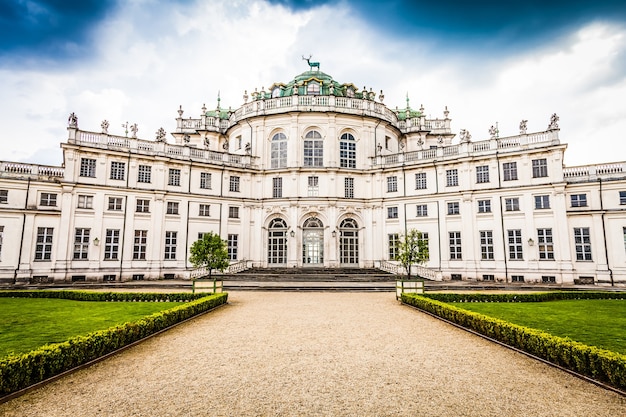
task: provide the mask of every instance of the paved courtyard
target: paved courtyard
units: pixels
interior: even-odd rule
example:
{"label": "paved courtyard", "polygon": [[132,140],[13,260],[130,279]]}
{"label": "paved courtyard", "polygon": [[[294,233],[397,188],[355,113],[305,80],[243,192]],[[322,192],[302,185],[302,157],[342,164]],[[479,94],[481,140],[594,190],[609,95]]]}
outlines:
{"label": "paved courtyard", "polygon": [[232,292],[227,306],[188,322],[93,366],[68,376],[0,406],[0,416],[308,416],[612,416],[626,415],[626,399],[519,354],[476,337],[398,303],[392,293],[358,293]]}

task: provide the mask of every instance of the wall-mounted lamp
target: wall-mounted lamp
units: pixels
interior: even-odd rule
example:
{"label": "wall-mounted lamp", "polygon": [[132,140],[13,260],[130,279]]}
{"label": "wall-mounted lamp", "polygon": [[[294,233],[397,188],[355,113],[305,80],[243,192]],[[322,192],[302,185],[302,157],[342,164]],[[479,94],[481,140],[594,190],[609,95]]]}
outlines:
{"label": "wall-mounted lamp", "polygon": [[295,237],[295,231],[293,230],[291,230],[290,235],[292,238]]}
{"label": "wall-mounted lamp", "polygon": [[531,237],[529,240],[528,238],[528,242],[529,246],[533,246],[535,242],[534,241]]}
{"label": "wall-mounted lamp", "polygon": [[94,245],[97,246],[98,246],[100,242],[98,238],[96,237],[93,241]]}
{"label": "wall-mounted lamp", "polygon": [[333,238],[335,238],[337,233],[336,234],[336,230],[333,230],[331,234]]}

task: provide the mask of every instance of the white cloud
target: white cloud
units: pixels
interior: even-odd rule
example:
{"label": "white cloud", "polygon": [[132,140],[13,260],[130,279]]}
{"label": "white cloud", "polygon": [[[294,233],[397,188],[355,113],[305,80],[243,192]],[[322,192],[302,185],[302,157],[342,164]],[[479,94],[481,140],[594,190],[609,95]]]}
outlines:
{"label": "white cloud", "polygon": [[0,159],[59,164],[63,158],[57,144],[65,138],[65,124],[70,111],[78,114],[80,128],[98,131],[102,119],[108,119],[113,134],[123,134],[122,122],[138,123],[140,137],[153,138],[158,127],[173,130],[177,107],[183,105],[186,117],[198,115],[203,104],[213,109],[220,90],[222,107],[242,105],[243,90],[266,87],[277,81],[287,82],[307,68],[299,56],[311,53],[325,71],[341,82],[350,82],[385,92],[385,104],[392,108],[405,106],[405,93],[409,93],[412,107],[425,106],[427,114],[441,117],[445,104],[450,108],[455,133],[462,128],[470,129],[475,140],[485,139],[490,125],[498,122],[503,136],[516,134],[520,119],[529,119],[529,131],[545,130],[552,112],[561,116],[561,140],[570,144],[566,158],[568,165],[625,160],[626,145],[619,142],[626,127],[626,77],[615,63],[626,53],[626,28],[597,23],[581,29],[569,38],[511,57],[485,57],[478,50],[476,55],[446,56],[444,51],[431,49],[429,45],[383,35],[370,24],[360,20],[344,5],[328,6],[297,13],[259,1],[229,1],[223,0],[188,5],[168,4],[156,6],[141,1],[126,3],[109,20],[102,23],[95,34],[94,58],[73,64],[62,72],[6,70],[0,72],[0,88],[3,98],[0,102],[0,139],[4,152]]}

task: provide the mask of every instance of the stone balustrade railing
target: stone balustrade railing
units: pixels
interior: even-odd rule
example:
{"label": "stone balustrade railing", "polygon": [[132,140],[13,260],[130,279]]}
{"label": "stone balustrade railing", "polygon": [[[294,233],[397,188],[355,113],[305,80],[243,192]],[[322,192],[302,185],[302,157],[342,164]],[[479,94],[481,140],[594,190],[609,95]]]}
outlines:
{"label": "stone balustrade railing", "polygon": [[62,167],[31,164],[11,162],[4,162],[0,161],[0,176],[8,177],[13,176],[25,176],[41,178],[43,177],[48,178],[64,178],[64,168]]}
{"label": "stone balustrade railing", "polygon": [[203,116],[197,119],[185,119],[181,117],[177,119],[177,132],[185,132],[199,130],[215,131],[224,130],[244,119],[250,117],[282,113],[290,111],[318,111],[322,112],[333,111],[342,113],[371,116],[379,118],[395,124],[404,132],[424,130],[430,130],[434,133],[450,133],[450,119],[435,119],[431,120],[424,117],[416,117],[405,120],[399,121],[396,113],[388,108],[384,104],[370,100],[344,97],[326,96],[307,96],[295,95],[288,97],[281,97],[263,100],[258,100],[247,103],[238,109],[232,112],[227,120],[214,116]]}
{"label": "stone balustrade railing", "polygon": [[578,182],[595,181],[599,179],[611,179],[626,178],[626,162],[618,162],[616,163],[611,163],[591,165],[564,167],[563,172],[565,181],[570,182]]}
{"label": "stone balustrade railing", "polygon": [[[240,260],[242,261],[233,262],[225,269],[224,273],[232,274],[244,271],[251,268],[251,261],[245,260]],[[200,279],[209,276],[209,269],[206,267],[199,267],[194,269],[190,273],[190,279]],[[218,271],[213,271],[212,276],[222,274],[222,272]]]}
{"label": "stone balustrade railing", "polygon": [[371,158],[371,162],[372,166],[392,166],[418,162],[422,161],[451,159],[483,153],[494,152],[502,149],[511,150],[525,148],[539,147],[548,144],[559,144],[558,134],[558,130],[550,130],[552,131],[541,132],[501,138],[495,138],[483,141],[473,142],[467,142],[453,145],[394,154],[386,155],[381,155]]}
{"label": "stone balustrade railing", "polygon": [[122,137],[99,133],[82,131],[77,131],[74,139],[70,135],[69,143],[78,145],[117,150],[154,156],[166,156],[174,159],[189,160],[194,160],[199,162],[223,164],[224,165],[254,168],[254,163],[255,158],[249,155],[242,155],[232,154],[187,146],[171,144],[164,142],[159,142],[143,140],[135,138]]}

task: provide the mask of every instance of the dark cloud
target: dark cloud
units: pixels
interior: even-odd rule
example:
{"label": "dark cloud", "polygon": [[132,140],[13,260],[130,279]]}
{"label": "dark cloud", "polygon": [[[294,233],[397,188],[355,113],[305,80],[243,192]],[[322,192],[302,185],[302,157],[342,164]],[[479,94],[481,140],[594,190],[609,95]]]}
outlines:
{"label": "dark cloud", "polygon": [[0,0],[0,57],[11,54],[15,56],[50,58],[60,59],[69,58],[85,53],[88,48],[89,36],[93,27],[110,12],[116,8],[117,0],[33,0],[29,1],[9,0]]}
{"label": "dark cloud", "polygon": [[[626,20],[626,1],[599,0],[593,1],[586,0],[552,1],[539,0],[511,1],[476,0],[471,2],[464,0],[442,1],[414,1],[400,0],[384,1],[362,0],[343,0],[353,10],[375,28],[409,40],[420,39],[450,46],[457,45],[462,48],[470,44],[475,48],[525,47],[535,45],[553,37],[557,37],[582,24],[596,20],[612,21],[622,23]],[[297,10],[303,10],[325,4],[334,4],[338,2],[319,0],[268,0],[272,3],[279,4]]]}

